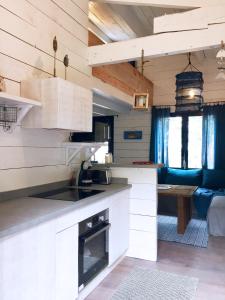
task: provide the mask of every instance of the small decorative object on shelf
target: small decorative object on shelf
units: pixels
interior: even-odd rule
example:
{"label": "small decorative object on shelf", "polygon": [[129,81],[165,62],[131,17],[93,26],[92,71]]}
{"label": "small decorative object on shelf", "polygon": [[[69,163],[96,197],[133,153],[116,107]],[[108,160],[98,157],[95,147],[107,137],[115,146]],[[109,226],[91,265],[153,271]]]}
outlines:
{"label": "small decorative object on shelf", "polygon": [[[134,104],[133,108],[136,109],[144,110],[148,110],[149,106],[149,95],[148,90],[147,92],[139,93],[134,93]],[[144,76],[144,67],[145,63],[150,62],[144,60],[144,49],[142,49],[141,56],[141,75]],[[140,90],[139,88],[138,90]]]}
{"label": "small decorative object on shelf", "polygon": [[106,153],[105,156],[105,164],[112,164],[113,162],[113,157],[112,153]]}
{"label": "small decorative object on shelf", "polygon": [[6,91],[6,87],[4,77],[0,76],[0,92],[5,92]]}
{"label": "small decorative object on shelf", "polygon": [[54,56],[54,77],[56,77],[56,53],[58,49],[58,44],[56,36],[55,36],[53,40],[53,44]]}
{"label": "small decorative object on shelf", "polygon": [[67,69],[69,65],[69,59],[68,55],[65,55],[64,59],[63,63],[64,61],[65,71],[65,81],[67,78]]}
{"label": "small decorative object on shelf", "polygon": [[148,109],[149,107],[149,94],[147,93],[135,93],[134,96],[134,107],[132,108],[137,109]]}

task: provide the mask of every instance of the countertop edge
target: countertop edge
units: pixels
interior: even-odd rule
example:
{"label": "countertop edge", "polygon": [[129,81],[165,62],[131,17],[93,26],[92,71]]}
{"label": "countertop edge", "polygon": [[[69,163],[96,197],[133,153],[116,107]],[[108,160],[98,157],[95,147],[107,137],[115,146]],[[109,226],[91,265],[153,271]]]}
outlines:
{"label": "countertop edge", "polygon": [[126,164],[120,163],[122,164],[116,163],[112,163],[114,164],[107,164],[109,165],[101,164],[97,164],[92,166],[95,167],[101,167],[99,168],[103,167],[118,168],[130,168],[143,169],[141,168],[146,169],[159,169],[163,168],[164,165],[162,164]]}

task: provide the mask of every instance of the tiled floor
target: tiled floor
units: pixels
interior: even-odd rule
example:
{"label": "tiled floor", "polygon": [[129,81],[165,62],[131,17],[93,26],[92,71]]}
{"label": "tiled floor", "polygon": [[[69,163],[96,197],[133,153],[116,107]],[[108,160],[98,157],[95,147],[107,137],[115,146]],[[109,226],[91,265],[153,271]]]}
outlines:
{"label": "tiled floor", "polygon": [[120,283],[124,280],[131,270],[133,270],[136,266],[155,269],[199,278],[199,283],[196,298],[196,300],[225,300],[225,238],[210,238],[208,247],[207,249],[201,248],[196,248],[179,244],[167,242],[159,242],[159,247],[158,262],[156,263],[126,257],[87,298],[85,300],[108,300],[117,288]]}

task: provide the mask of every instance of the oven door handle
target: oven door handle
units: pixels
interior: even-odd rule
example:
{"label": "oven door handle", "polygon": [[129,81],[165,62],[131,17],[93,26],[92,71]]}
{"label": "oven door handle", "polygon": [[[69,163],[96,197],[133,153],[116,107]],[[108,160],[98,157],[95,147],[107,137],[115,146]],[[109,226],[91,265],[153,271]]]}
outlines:
{"label": "oven door handle", "polygon": [[86,238],[83,237],[82,240],[83,238],[83,242],[84,244],[88,242],[94,238],[96,237],[103,232],[107,230],[111,227],[111,224],[109,223],[107,224],[102,228],[90,236]]}

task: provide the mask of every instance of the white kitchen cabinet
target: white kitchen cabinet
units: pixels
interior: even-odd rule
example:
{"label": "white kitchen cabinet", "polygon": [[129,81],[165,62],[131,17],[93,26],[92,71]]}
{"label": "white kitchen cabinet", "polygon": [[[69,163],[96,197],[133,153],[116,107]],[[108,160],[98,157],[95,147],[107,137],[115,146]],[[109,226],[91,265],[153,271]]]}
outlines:
{"label": "white kitchen cabinet", "polygon": [[75,300],[78,296],[78,225],[75,225],[60,232],[56,233],[55,221],[42,224],[1,241],[0,246],[0,299],[3,300],[56,300]]}
{"label": "white kitchen cabinet", "polygon": [[49,222],[38,226],[15,235],[0,241],[0,299],[3,300],[41,300],[55,300],[55,230],[54,223]]}
{"label": "white kitchen cabinet", "polygon": [[157,209],[156,202],[152,200],[146,200],[135,198],[130,198],[130,214],[146,215],[151,216],[156,216],[157,214]]}
{"label": "white kitchen cabinet", "polygon": [[111,202],[109,212],[109,222],[111,223],[111,227],[109,233],[109,266],[113,264],[128,248],[129,244],[129,190],[126,190],[111,197]]}
{"label": "white kitchen cabinet", "polygon": [[158,204],[157,189],[157,169],[144,167],[144,168],[133,166],[135,167],[116,167],[112,168],[112,173],[113,177],[123,177],[128,179],[128,183],[132,184],[130,193],[129,224],[129,248],[127,252],[127,256],[153,261],[157,261],[157,208]]}
{"label": "white kitchen cabinet", "polygon": [[156,221],[155,217],[146,216],[130,214],[130,228],[131,230],[144,231],[156,234],[156,230],[155,221]]}
{"label": "white kitchen cabinet", "polygon": [[[118,261],[124,254],[128,248],[129,233],[129,189],[92,202],[62,215],[48,222],[42,223],[24,231],[19,231],[14,235],[10,235],[5,238],[0,238],[0,300],[67,300],[84,299],[84,295],[88,295],[99,283],[115,266]],[[109,220],[112,226],[109,231],[109,266],[100,274],[78,294],[78,234],[79,222],[95,214],[108,209],[109,215]],[[21,209],[19,202],[14,209]]]}
{"label": "white kitchen cabinet", "polygon": [[130,229],[129,234],[129,240],[130,246],[127,253],[127,256],[153,261],[157,261],[157,243],[154,241],[157,240],[157,232],[151,232],[135,230]]}
{"label": "white kitchen cabinet", "polygon": [[75,300],[78,296],[78,226],[77,224],[64,230],[56,234],[56,300]]}
{"label": "white kitchen cabinet", "polygon": [[21,84],[21,94],[25,97],[40,101],[43,107],[39,108],[35,108],[27,114],[23,121],[22,126],[26,128],[34,128],[63,129],[73,131],[88,132],[92,131],[92,91],[60,78],[50,78],[46,79],[39,79],[28,81],[23,81]]}

